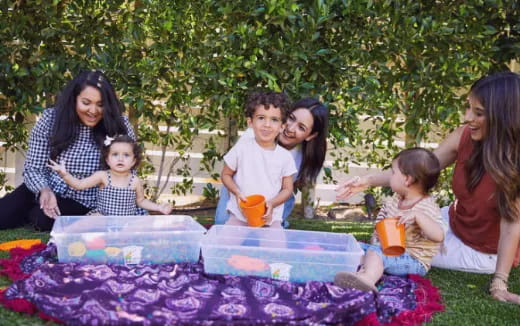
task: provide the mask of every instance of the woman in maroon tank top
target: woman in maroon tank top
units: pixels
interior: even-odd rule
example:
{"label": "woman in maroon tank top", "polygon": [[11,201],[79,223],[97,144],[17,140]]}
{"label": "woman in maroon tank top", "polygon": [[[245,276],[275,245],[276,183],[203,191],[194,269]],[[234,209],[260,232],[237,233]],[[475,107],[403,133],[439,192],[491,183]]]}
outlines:
{"label": "woman in maroon tank top", "polygon": [[[443,169],[455,162],[455,167],[452,185],[456,200],[446,215],[450,226],[444,241],[445,252],[436,256],[432,262],[432,266],[483,273],[494,273],[490,287],[490,293],[495,299],[520,304],[520,296],[508,291],[507,282],[513,262],[517,264],[520,257],[520,251],[518,245],[520,241],[520,75],[510,72],[503,72],[490,75],[479,80],[471,87],[464,119],[467,125],[460,127],[446,137],[435,151]],[[344,199],[371,186],[389,186],[390,171],[382,172],[342,182],[336,189],[338,199]]]}

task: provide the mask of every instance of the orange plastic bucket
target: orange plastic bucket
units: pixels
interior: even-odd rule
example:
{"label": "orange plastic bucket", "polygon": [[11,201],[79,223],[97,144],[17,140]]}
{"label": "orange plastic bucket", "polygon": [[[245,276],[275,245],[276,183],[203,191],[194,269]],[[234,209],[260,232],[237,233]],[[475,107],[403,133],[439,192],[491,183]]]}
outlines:
{"label": "orange plastic bucket", "polygon": [[405,252],[405,228],[403,224],[398,225],[399,218],[395,217],[390,218],[386,218],[378,222],[375,226],[381,245],[383,252],[386,256],[399,256]]}
{"label": "orange plastic bucket", "polygon": [[265,203],[265,197],[261,195],[252,195],[246,197],[247,201],[239,201],[240,209],[241,207],[242,212],[247,219],[248,225],[254,227],[259,227],[264,226],[265,222],[262,218],[264,215],[266,210]]}

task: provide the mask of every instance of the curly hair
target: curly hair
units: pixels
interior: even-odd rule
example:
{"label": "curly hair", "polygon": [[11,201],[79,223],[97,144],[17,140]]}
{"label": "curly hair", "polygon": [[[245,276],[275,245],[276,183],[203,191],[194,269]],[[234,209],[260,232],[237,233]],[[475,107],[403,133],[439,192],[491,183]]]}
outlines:
{"label": "curly hair", "polygon": [[286,94],[278,92],[269,91],[265,92],[260,92],[256,91],[249,94],[246,101],[245,109],[246,117],[252,118],[256,110],[257,106],[263,105],[267,111],[271,105],[276,108],[280,109],[282,120],[285,124],[290,103],[288,98]]}

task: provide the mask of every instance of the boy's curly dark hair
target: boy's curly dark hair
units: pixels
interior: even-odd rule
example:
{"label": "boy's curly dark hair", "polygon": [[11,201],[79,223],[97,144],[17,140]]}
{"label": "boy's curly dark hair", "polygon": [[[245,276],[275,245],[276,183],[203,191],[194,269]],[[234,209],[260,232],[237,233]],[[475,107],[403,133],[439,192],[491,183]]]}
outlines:
{"label": "boy's curly dark hair", "polygon": [[103,146],[101,152],[101,160],[100,164],[102,169],[106,170],[111,169],[106,162],[107,161],[111,146],[116,143],[127,143],[131,145],[135,160],[135,164],[132,168],[137,167],[140,163],[142,158],[141,149],[137,142],[133,140],[130,136],[126,135],[116,135],[112,141],[109,146]]}
{"label": "boy's curly dark hair", "polygon": [[260,91],[256,91],[249,94],[246,101],[245,109],[246,117],[253,118],[255,111],[257,106],[263,105],[267,111],[271,105],[276,108],[279,108],[281,112],[282,120],[285,124],[290,104],[288,96],[284,93],[269,91],[264,92]]}

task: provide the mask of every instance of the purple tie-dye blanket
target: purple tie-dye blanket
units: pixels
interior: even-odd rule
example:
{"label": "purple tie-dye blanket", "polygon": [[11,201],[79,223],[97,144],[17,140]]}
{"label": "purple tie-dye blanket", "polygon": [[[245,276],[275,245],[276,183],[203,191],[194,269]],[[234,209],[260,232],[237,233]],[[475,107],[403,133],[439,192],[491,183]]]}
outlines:
{"label": "purple tie-dye blanket", "polygon": [[19,265],[22,271],[30,276],[14,283],[4,292],[4,300],[23,299],[30,301],[40,311],[59,320],[68,325],[268,325],[313,325],[336,324],[343,325],[388,323],[397,320],[419,323],[429,318],[435,312],[443,309],[437,302],[439,298],[434,288],[425,279],[415,276],[407,278],[384,276],[380,284],[378,294],[339,288],[330,283],[320,282],[295,283],[264,278],[210,275],[204,273],[202,264],[125,265],[98,265],[60,264],[56,262],[56,247],[50,246],[23,259]]}

